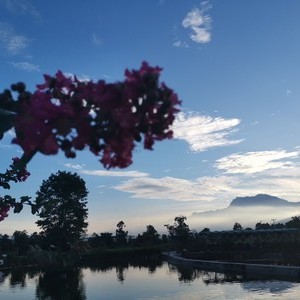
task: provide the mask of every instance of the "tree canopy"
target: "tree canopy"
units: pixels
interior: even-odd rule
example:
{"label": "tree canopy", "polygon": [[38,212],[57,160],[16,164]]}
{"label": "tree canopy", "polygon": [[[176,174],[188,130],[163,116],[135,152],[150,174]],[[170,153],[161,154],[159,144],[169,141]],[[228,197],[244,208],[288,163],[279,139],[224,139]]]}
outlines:
{"label": "tree canopy", "polygon": [[176,216],[174,220],[174,224],[172,225],[166,225],[167,229],[168,229],[170,238],[178,242],[183,243],[189,238],[190,234],[190,232],[189,225],[184,222],[188,219],[184,216]]}
{"label": "tree canopy", "polygon": [[35,223],[42,229],[44,234],[52,244],[63,247],[68,244],[76,242],[85,233],[88,223],[86,222],[88,211],[86,207],[88,191],[85,184],[85,181],[79,177],[77,173],[72,174],[71,172],[60,171],[55,174],[51,174],[47,180],[44,180],[37,193],[36,204],[38,210],[37,214],[40,219]]}
{"label": "tree canopy", "polygon": [[125,224],[122,220],[115,226],[117,226],[116,233],[116,240],[117,244],[121,245],[125,245],[127,242],[128,231],[126,231],[123,229],[127,226]]}
{"label": "tree canopy", "polygon": [[234,231],[238,231],[243,229],[242,225],[240,223],[236,222],[235,224],[234,222],[233,229]]}

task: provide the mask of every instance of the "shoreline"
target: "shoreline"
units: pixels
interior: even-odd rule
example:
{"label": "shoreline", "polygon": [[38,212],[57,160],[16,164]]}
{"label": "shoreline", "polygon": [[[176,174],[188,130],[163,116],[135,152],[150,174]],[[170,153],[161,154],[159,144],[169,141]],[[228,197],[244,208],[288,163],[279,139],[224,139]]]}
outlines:
{"label": "shoreline", "polygon": [[181,256],[174,251],[172,252],[165,252],[161,254],[166,258],[168,262],[175,265],[179,265],[184,267],[199,268],[206,270],[224,273],[235,273],[249,277],[266,278],[264,277],[270,278],[287,279],[291,280],[300,281],[300,267],[294,266],[285,266],[279,265],[242,263],[233,262],[217,261],[213,261],[192,259],[188,259]]}

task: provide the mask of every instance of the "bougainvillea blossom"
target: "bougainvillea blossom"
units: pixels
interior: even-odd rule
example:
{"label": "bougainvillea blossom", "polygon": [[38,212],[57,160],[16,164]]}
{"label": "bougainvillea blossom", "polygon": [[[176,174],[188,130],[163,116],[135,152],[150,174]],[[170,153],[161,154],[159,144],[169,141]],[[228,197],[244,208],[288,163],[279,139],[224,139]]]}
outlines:
{"label": "bougainvillea blossom", "polygon": [[13,174],[16,176],[17,181],[22,182],[24,181],[31,175],[30,172],[27,171],[26,167],[27,166],[22,164],[22,166],[16,168],[16,170],[13,170],[16,165],[21,162],[20,158],[16,157],[15,157],[11,160],[13,160],[13,164],[11,166]]}
{"label": "bougainvillea blossom", "polygon": [[8,218],[8,213],[10,209],[10,206],[7,205],[3,206],[0,205],[0,221],[3,221],[7,216]]}
{"label": "bougainvillea blossom", "polygon": [[68,77],[59,70],[54,77],[45,74],[45,83],[37,86],[38,88],[28,100],[22,102],[15,118],[14,123],[17,137],[12,141],[20,145],[27,156],[38,151],[46,155],[55,154],[61,149],[67,157],[75,157],[75,151],[87,147],[96,155],[101,156],[100,161],[106,168],[115,167],[125,168],[132,163],[132,154],[137,142],[142,142],[145,149],[152,149],[154,142],[172,137],[171,125],[178,110],[179,101],[177,95],[163,83],[158,82],[162,68],[149,66],[145,61],[139,70],[125,71],[125,81],[109,84],[102,80],[95,82],[91,81],[83,82],[74,77]]}

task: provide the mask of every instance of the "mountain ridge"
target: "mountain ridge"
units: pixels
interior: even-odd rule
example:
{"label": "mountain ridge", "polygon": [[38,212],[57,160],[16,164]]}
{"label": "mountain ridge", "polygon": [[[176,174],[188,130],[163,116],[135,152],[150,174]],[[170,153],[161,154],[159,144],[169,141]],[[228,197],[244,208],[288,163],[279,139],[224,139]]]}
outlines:
{"label": "mountain ridge", "polygon": [[250,227],[254,228],[256,223],[261,222],[266,222],[271,223],[276,221],[280,222],[285,219],[289,219],[294,216],[300,215],[300,202],[291,202],[278,197],[265,194],[258,194],[254,196],[237,197],[231,201],[227,207],[221,209],[199,212],[195,212],[189,217],[189,221],[194,229],[202,230],[200,228],[208,227],[214,230],[232,229],[233,224],[236,222],[240,223],[244,227]]}
{"label": "mountain ridge", "polygon": [[271,207],[280,206],[300,206],[300,202],[291,202],[278,197],[266,194],[258,194],[254,196],[237,197],[231,201],[229,207],[240,206],[238,207],[251,206],[273,206]]}

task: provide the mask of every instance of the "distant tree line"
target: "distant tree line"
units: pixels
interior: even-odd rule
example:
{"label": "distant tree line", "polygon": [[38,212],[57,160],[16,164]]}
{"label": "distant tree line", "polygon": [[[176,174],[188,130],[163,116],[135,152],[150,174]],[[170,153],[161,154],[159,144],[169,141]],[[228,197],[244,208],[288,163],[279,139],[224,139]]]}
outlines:
{"label": "distant tree line", "polygon": [[[255,224],[255,230],[283,229],[300,229],[300,216],[294,216],[288,222],[284,223],[276,223],[274,222],[270,224],[269,222],[264,223],[261,221]],[[233,230],[252,230],[252,228],[248,227],[244,229],[240,223],[236,222],[233,226]]]}

